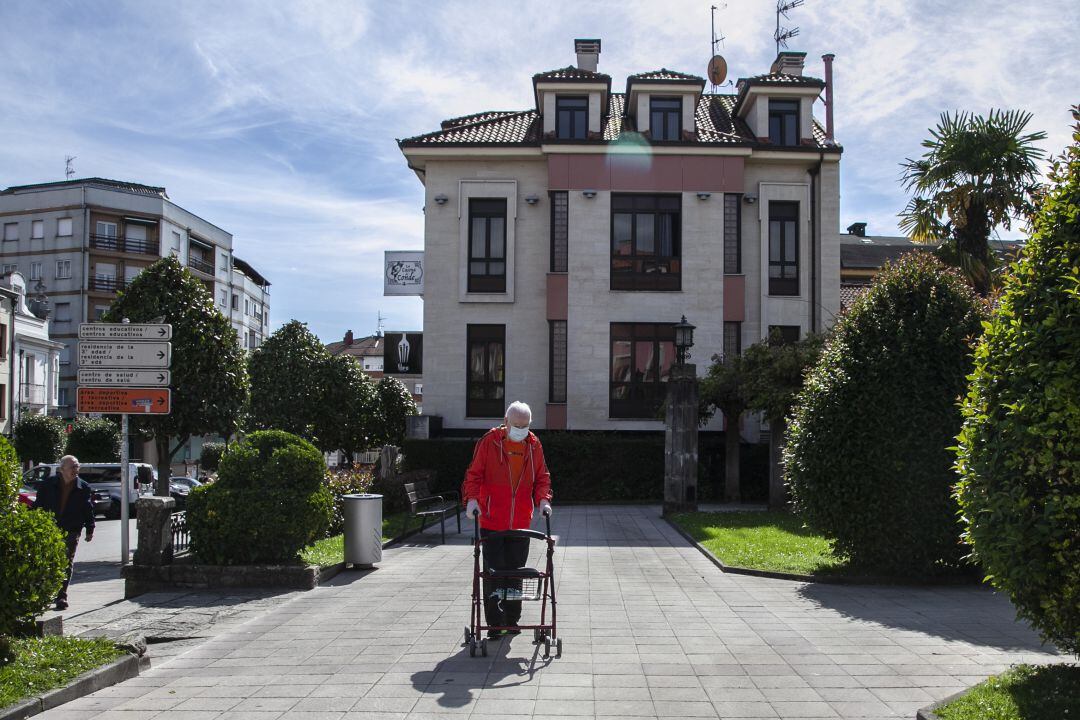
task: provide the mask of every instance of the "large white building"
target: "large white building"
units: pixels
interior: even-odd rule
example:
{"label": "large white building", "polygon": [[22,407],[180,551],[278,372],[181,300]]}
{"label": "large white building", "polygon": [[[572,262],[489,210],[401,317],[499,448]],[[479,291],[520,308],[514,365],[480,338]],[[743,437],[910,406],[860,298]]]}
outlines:
{"label": "large white building", "polygon": [[269,324],[269,283],[246,263],[235,263],[232,254],[233,238],[230,233],[173,203],[164,188],[98,178],[8,187],[0,193],[0,273],[21,272],[27,279],[29,293],[46,293],[51,304],[51,337],[65,345],[60,354],[60,381],[56,403],[58,413],[73,416],[78,354],[78,324],[99,319],[117,295],[144,268],[170,253],[207,287],[221,311],[232,320],[242,347],[260,344]]}
{"label": "large white building", "polygon": [[490,111],[444,121],[440,130],[399,141],[402,153],[425,187],[424,414],[441,416],[447,429],[488,428],[512,399],[531,403],[537,428],[585,430],[660,430],[658,411],[674,354],[672,326],[684,316],[697,327],[693,356],[702,375],[714,354],[736,352],[776,330],[791,339],[828,326],[840,308],[839,165],[842,149],[812,116],[812,106],[827,82],[803,75],[804,53],[781,52],[768,73],[739,80],[736,94],[706,94],[704,78],[664,69],[629,76],[622,92],[613,91],[612,78],[597,71],[600,40],[577,40],[577,65],[533,75],[534,107],[518,111]]}
{"label": "large white building", "polygon": [[[53,414],[58,408],[60,357],[65,345],[50,339],[48,312],[48,305],[43,296],[36,298],[29,296],[26,280],[18,271],[0,276],[0,286],[11,293],[12,313],[10,319],[11,334],[9,343],[5,337],[4,348],[10,347],[9,376],[4,382],[11,390],[10,394],[0,393],[9,404],[3,415],[14,423],[24,414]],[[8,326],[5,322],[2,332],[6,335]]]}

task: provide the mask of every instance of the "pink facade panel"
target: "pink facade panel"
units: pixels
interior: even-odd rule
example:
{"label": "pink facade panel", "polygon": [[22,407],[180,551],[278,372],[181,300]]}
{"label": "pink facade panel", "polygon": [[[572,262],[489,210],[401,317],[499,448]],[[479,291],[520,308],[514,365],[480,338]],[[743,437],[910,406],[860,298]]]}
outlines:
{"label": "pink facade panel", "polygon": [[670,192],[742,192],[744,159],[739,157],[676,155],[625,154],[590,154],[586,155],[548,155],[550,190],[580,190],[587,189],[621,191]]}
{"label": "pink facade panel", "polygon": [[745,320],[745,276],[739,275],[725,275],[723,285],[723,309],[724,321],[731,322],[741,322]]}
{"label": "pink facade panel", "polygon": [[567,406],[564,404],[546,404],[546,424],[545,429],[550,430],[565,430],[567,426]]}
{"label": "pink facade panel", "polygon": [[568,275],[564,273],[548,273],[547,278],[547,320],[566,320],[568,308]]}

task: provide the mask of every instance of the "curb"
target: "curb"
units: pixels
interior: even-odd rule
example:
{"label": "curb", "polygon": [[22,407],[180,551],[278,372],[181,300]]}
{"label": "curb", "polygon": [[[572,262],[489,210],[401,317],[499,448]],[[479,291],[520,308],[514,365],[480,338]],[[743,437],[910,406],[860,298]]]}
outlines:
{"label": "curb", "polygon": [[955,693],[941,700],[919,709],[916,714],[916,720],[940,720],[940,718],[936,713],[937,710],[961,698],[969,693],[975,686],[972,686],[968,688]]}
{"label": "curb", "polygon": [[138,676],[140,668],[140,658],[133,654],[128,654],[123,657],[106,665],[87,672],[75,678],[68,685],[28,699],[0,710],[0,720],[21,720],[54,708],[102,689]]}
{"label": "curb", "polygon": [[662,517],[671,527],[722,571],[726,573],[808,583],[848,585],[891,585],[926,586],[981,585],[977,578],[948,577],[924,579],[869,575],[853,577],[825,575],[808,575],[775,571],[769,571],[726,565],[710,551],[667,517]]}

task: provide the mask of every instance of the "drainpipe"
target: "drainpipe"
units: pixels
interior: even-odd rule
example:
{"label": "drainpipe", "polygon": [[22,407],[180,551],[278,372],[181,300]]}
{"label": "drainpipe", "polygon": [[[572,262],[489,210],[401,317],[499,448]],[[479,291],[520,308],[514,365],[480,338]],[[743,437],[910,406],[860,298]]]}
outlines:
{"label": "drainpipe", "polygon": [[810,236],[810,247],[811,255],[809,267],[810,279],[810,329],[813,333],[818,331],[818,301],[817,280],[815,269],[818,263],[818,237],[819,233],[818,202],[817,197],[820,190],[820,173],[823,162],[823,153],[819,153],[819,161],[807,170],[810,177],[810,217],[811,221]]}

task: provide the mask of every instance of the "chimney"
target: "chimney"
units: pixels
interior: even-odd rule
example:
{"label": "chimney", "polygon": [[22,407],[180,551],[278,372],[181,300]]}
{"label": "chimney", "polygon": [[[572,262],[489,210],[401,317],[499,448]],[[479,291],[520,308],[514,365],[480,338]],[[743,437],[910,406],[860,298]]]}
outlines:
{"label": "chimney", "polygon": [[770,69],[770,74],[783,74],[797,76],[802,76],[806,52],[781,51],[779,52]]}
{"label": "chimney", "polygon": [[574,43],[577,60],[577,69],[593,72],[597,72],[599,55],[601,51],[601,39],[575,39]]}
{"label": "chimney", "polygon": [[821,56],[824,63],[825,99],[826,118],[825,127],[826,137],[830,142],[834,140],[833,107],[833,77],[832,66],[834,58],[834,54],[830,53]]}
{"label": "chimney", "polygon": [[862,238],[866,237],[867,222],[856,222],[847,227],[848,234]]}
{"label": "chimney", "polygon": [[345,334],[344,339],[344,343],[345,347],[352,347],[354,340],[353,332],[350,328]]}

